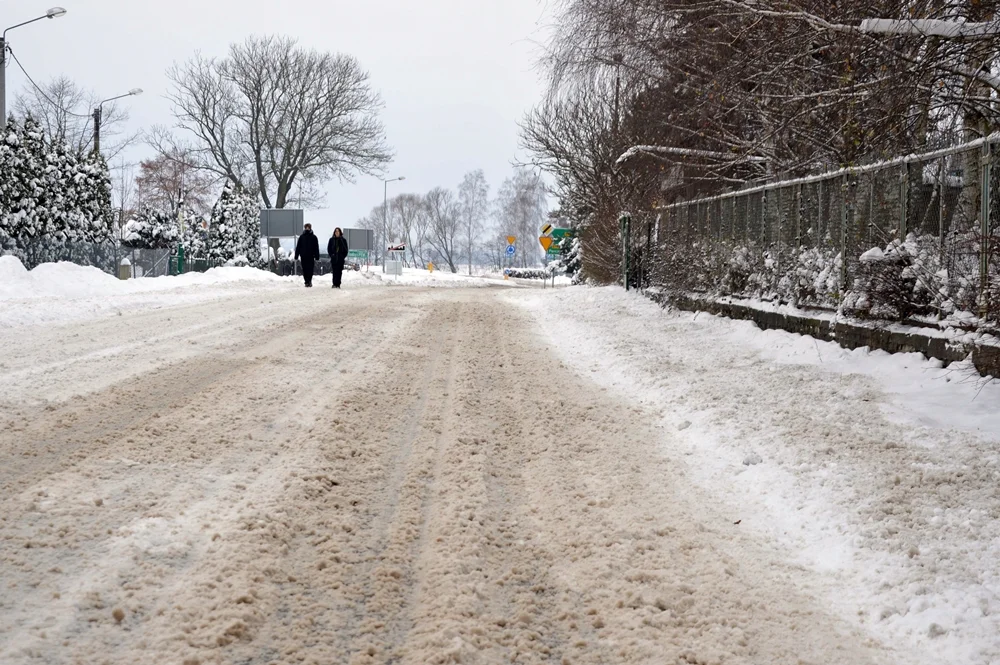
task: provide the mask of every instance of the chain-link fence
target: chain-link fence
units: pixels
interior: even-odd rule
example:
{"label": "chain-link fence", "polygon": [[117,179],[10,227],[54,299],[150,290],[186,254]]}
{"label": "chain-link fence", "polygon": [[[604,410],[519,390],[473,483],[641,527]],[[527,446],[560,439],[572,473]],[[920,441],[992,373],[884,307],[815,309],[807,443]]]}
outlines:
{"label": "chain-link fence", "polygon": [[95,267],[110,274],[117,274],[121,259],[127,257],[129,251],[112,241],[74,242],[61,241],[50,238],[20,238],[9,242],[3,252],[17,257],[28,270],[32,269],[44,263],[59,262],[71,262],[79,265]]}
{"label": "chain-link fence", "polygon": [[22,238],[10,242],[3,252],[17,257],[29,271],[43,263],[68,262],[83,266],[92,266],[117,277],[123,276],[123,270],[131,277],[156,277],[191,272],[204,272],[211,268],[223,265],[221,261],[196,257],[179,262],[176,249],[141,249],[125,247],[113,241],[93,242],[68,242],[47,238]]}
{"label": "chain-link fence", "polygon": [[997,255],[1000,205],[1000,136],[949,149],[812,177],[770,183],[714,197],[678,203],[657,210],[647,217],[645,233],[632,231],[631,244],[648,257],[638,283],[670,289],[778,301],[796,305],[836,308],[859,317],[889,319],[920,317],[974,316],[1000,322],[1000,259]]}

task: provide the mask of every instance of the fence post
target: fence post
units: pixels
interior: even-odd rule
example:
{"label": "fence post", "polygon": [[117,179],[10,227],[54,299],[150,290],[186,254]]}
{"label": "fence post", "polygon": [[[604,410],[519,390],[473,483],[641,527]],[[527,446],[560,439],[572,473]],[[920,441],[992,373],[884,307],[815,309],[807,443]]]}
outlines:
{"label": "fence post", "polygon": [[819,247],[825,243],[826,233],[828,226],[828,219],[826,227],[824,224],[824,211],[823,207],[825,202],[824,197],[824,182],[826,181],[821,179],[818,183],[818,192],[817,197],[818,205],[816,231],[816,246]]}
{"label": "fence post", "polygon": [[849,217],[848,204],[848,193],[850,188],[849,175],[845,174],[842,178],[841,190],[842,204],[841,217],[840,240],[841,269],[840,282],[841,286],[840,291],[841,300],[843,300],[847,289],[848,271],[847,248],[847,226]]}
{"label": "fence post", "polygon": [[630,246],[630,236],[631,216],[626,213],[619,218],[623,244],[623,279],[626,292],[630,290],[629,280]]}
{"label": "fence post", "polygon": [[908,163],[904,162],[901,166],[900,179],[899,185],[900,189],[900,217],[898,221],[899,225],[899,238],[900,242],[904,241],[906,237],[908,213],[909,193],[909,176]]}
{"label": "fence post", "polygon": [[801,229],[802,187],[802,183],[796,186],[793,199],[793,214],[795,237],[795,250],[794,254],[798,255],[799,249],[802,245]]}
{"label": "fence post", "polygon": [[775,260],[776,273],[780,273],[781,266],[782,244],[783,237],[782,233],[783,197],[783,187],[776,187],[777,208],[776,215],[776,232],[775,236],[772,240],[773,244],[776,248],[774,260]]}
{"label": "fence post", "polygon": [[988,141],[983,145],[981,160],[982,167],[981,172],[982,181],[981,186],[981,209],[980,232],[981,236],[980,247],[980,316],[984,318],[987,314],[989,279],[990,225],[991,203],[990,181],[991,177],[991,146]]}
{"label": "fence post", "polygon": [[943,266],[945,255],[945,222],[946,208],[944,200],[946,194],[945,165],[945,157],[941,157],[939,161],[938,176],[938,210],[939,258]]}

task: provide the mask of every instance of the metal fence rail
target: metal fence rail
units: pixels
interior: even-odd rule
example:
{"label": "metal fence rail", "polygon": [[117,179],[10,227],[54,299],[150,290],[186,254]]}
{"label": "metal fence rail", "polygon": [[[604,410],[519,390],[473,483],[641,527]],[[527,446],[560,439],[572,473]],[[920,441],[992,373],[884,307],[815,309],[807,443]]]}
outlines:
{"label": "metal fence rail", "polygon": [[[630,242],[646,254],[644,283],[671,289],[781,301],[801,305],[848,309],[849,313],[876,318],[900,318],[923,315],[941,317],[967,312],[995,321],[1000,320],[1000,267],[997,254],[1000,205],[1000,135],[931,153],[794,180],[780,181],[712,197],[676,203],[654,211],[648,218],[647,238],[631,237]],[[883,292],[891,288],[903,292],[895,301]],[[880,293],[892,306],[880,305]]]}

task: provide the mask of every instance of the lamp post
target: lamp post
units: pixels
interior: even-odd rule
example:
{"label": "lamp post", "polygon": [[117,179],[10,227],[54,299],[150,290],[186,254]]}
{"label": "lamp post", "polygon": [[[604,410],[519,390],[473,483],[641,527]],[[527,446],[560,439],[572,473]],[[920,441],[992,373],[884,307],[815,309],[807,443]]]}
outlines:
{"label": "lamp post", "polygon": [[[384,197],[383,220],[383,233],[384,243],[382,244],[388,243],[388,239],[387,235],[388,231],[387,202],[387,183],[406,180],[404,175],[396,178],[385,180],[383,180],[384,186]],[[383,265],[385,261],[383,257]]]}
{"label": "lamp post", "polygon": [[94,153],[97,154],[100,152],[100,130],[102,119],[102,110],[103,104],[123,98],[142,94],[143,90],[139,88],[135,88],[125,94],[106,99],[98,103],[93,112],[94,128]]}
{"label": "lamp post", "polygon": [[7,121],[6,98],[6,53],[7,49],[6,38],[7,32],[26,25],[45,19],[52,19],[64,16],[68,11],[61,7],[53,7],[47,11],[45,15],[17,24],[5,29],[0,36],[0,127],[5,126]]}

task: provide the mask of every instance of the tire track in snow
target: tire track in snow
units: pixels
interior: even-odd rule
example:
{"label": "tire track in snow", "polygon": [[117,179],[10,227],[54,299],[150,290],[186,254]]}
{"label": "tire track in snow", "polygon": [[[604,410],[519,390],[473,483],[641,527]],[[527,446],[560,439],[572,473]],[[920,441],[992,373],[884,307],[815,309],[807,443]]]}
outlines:
{"label": "tire track in snow", "polygon": [[[131,480],[123,484],[112,470],[107,474],[107,449],[102,445],[90,445],[82,461],[72,460],[76,470],[54,476],[48,484],[55,486],[63,476],[93,476],[108,494],[102,506],[94,507],[90,496],[72,497],[72,478],[66,478],[67,492],[41,499],[57,504],[26,515],[13,525],[34,543],[57,554],[66,547],[96,551],[105,559],[94,568],[62,558],[62,569],[43,587],[61,589],[63,598],[54,602],[68,619],[66,630],[78,632],[79,622],[101,615],[110,596],[127,607],[133,624],[153,634],[158,623],[173,622],[189,635],[175,647],[144,643],[143,651],[173,653],[179,645],[199,652],[250,636],[268,602],[266,590],[256,597],[251,594],[271,572],[268,565],[239,567],[270,544],[261,543],[255,532],[265,534],[265,541],[275,534],[273,515],[263,515],[269,524],[263,532],[248,514],[260,514],[251,504],[255,501],[281,505],[280,476],[263,470],[270,461],[284,457],[283,466],[309,468],[308,449],[288,453],[299,426],[283,399],[275,399],[274,389],[282,386],[322,408],[321,394],[341,381],[355,381],[356,377],[335,378],[339,357],[326,368],[334,380],[307,386],[294,381],[268,380],[276,370],[286,371],[288,351],[315,336],[314,324],[344,330],[323,321],[330,315],[322,313],[245,350],[240,358],[193,363],[165,374],[162,391],[138,398],[123,415],[144,414],[127,422],[137,433],[111,454],[132,457]],[[193,586],[204,600],[233,595],[232,608],[176,608],[149,585],[178,584],[176,601],[190,600]],[[379,331],[392,321],[377,319],[368,311],[356,339],[369,347],[352,362],[362,367],[364,356],[373,356],[389,336]],[[143,516],[124,529],[104,536],[94,513],[127,511]],[[91,412],[96,427],[121,428],[122,420],[106,420],[118,402],[112,393],[84,401],[101,406]],[[82,525],[49,534],[42,520],[51,519],[59,510]],[[36,633],[45,642],[62,631],[39,610],[44,627]],[[9,643],[28,655],[44,652],[25,645],[28,641],[14,636]],[[164,493],[155,491],[158,476],[179,486]],[[205,377],[206,370],[215,376],[197,391],[187,389]],[[197,473],[190,479],[170,466],[187,466]],[[185,460],[187,450],[193,459],[208,455],[209,466]],[[129,590],[124,599],[113,581],[119,577]],[[65,580],[79,580],[81,585],[68,595]],[[256,441],[242,441],[232,437],[255,433]],[[205,575],[205,567],[218,569],[215,581]],[[413,313],[400,309],[395,318],[411,319]],[[22,506],[5,506],[4,514],[18,513]],[[220,528],[220,534],[198,534],[206,528]],[[19,546],[23,538],[5,539],[7,543]],[[133,552],[141,557],[124,569]],[[86,427],[86,409],[82,417],[76,428]],[[258,498],[245,499],[248,491],[258,491]],[[44,563],[35,553],[34,570]],[[46,431],[45,421],[38,421],[38,432]],[[176,425],[165,427],[167,413]],[[153,481],[154,492],[141,487]],[[40,478],[52,475],[50,465]],[[222,512],[220,523],[211,512]],[[12,608],[18,596],[9,595]],[[187,576],[204,582],[188,583]],[[232,476],[215,486],[223,475]],[[258,611],[247,611],[256,602]],[[135,648],[134,641],[121,646]]]}

